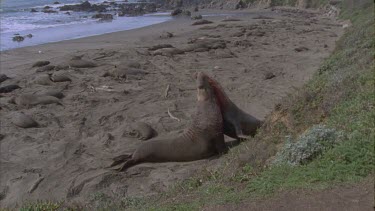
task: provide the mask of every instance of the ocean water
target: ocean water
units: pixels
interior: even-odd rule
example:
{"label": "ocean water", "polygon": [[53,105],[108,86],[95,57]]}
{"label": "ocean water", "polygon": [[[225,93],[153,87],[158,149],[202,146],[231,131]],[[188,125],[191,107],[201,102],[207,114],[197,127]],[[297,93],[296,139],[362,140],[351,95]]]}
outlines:
{"label": "ocean water", "polygon": [[[84,12],[70,12],[72,15],[66,15],[64,11],[59,12],[58,8],[66,4],[75,4],[83,2],[78,0],[0,0],[0,51],[16,48],[46,43],[72,39],[120,31],[142,27],[167,21],[172,18],[166,13],[159,13],[147,14],[142,16],[132,17],[119,17],[115,16],[113,22],[100,22],[90,17],[97,12],[90,13]],[[29,12],[33,8],[39,11],[46,6],[50,6],[59,13]],[[25,40],[21,42],[14,42],[12,39],[17,34],[24,36],[32,33],[32,38],[25,37]],[[105,0],[91,0],[90,3],[99,3]],[[55,1],[61,2],[59,4],[54,4]]]}

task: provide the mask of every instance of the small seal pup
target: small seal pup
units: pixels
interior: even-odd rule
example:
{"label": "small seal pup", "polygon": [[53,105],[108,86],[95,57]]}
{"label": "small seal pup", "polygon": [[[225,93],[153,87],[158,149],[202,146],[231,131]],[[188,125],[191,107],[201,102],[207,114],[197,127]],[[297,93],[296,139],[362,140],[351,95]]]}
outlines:
{"label": "small seal pup", "polygon": [[239,108],[232,102],[224,91],[220,84],[215,80],[207,76],[209,83],[213,88],[222,112],[223,120],[223,130],[224,134],[228,136],[236,139],[241,138],[248,138],[248,136],[255,136],[257,129],[261,126],[262,122],[256,118],[249,114],[248,114]]}
{"label": "small seal pup", "polygon": [[126,155],[121,155],[113,159],[114,161],[110,167],[115,166],[123,162],[126,162],[117,170],[123,171],[130,167],[143,162],[177,162],[192,161],[207,158],[217,154],[225,153],[227,150],[224,140],[223,131],[223,120],[218,103],[214,94],[214,90],[208,82],[208,77],[204,74],[200,72],[195,75],[197,86],[197,95],[196,112],[192,119],[192,124],[179,136],[175,138],[160,140],[151,140],[143,143],[136,149],[134,153]]}

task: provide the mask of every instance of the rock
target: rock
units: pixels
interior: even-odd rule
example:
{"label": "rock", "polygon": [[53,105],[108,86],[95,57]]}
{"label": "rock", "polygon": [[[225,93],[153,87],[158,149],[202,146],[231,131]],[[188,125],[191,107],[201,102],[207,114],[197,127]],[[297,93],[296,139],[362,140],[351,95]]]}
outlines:
{"label": "rock", "polygon": [[63,14],[71,15],[71,13],[70,12],[66,12]]}
{"label": "rock", "polygon": [[39,124],[31,117],[22,113],[16,113],[12,114],[12,120],[11,120],[13,124],[19,127],[23,128],[27,128],[38,127]]}
{"label": "rock", "polygon": [[175,48],[170,44],[157,44],[159,45],[155,45],[153,46],[148,48],[148,50],[153,51],[164,48]]}
{"label": "rock", "polygon": [[33,67],[40,67],[45,66],[50,64],[50,61],[39,61],[35,62],[32,66]]}
{"label": "rock", "polygon": [[247,5],[246,4],[244,1],[240,0],[236,6],[235,5],[235,9],[242,9],[246,8]]}
{"label": "rock", "polygon": [[203,20],[199,20],[193,23],[192,25],[197,25],[210,24],[214,22],[210,21],[207,21],[209,20],[201,19]]}
{"label": "rock", "polygon": [[275,77],[274,73],[270,72],[266,72],[264,75],[264,79],[266,80],[271,79]]}
{"label": "rock", "polygon": [[42,12],[47,13],[58,13],[58,12],[53,10],[47,9],[49,10],[44,9],[43,11],[42,9]]}
{"label": "rock", "polygon": [[53,65],[48,65],[41,67],[36,70],[36,72],[46,72],[54,70],[55,66]]}
{"label": "rock", "polygon": [[174,36],[173,33],[167,32],[163,32],[160,36],[160,38],[164,39],[171,38]]}
{"label": "rock", "polygon": [[52,4],[59,4],[61,3],[57,1]]}
{"label": "rock", "polygon": [[16,42],[22,42],[25,38],[19,35],[17,35],[13,37],[12,40]]}
{"label": "rock", "polygon": [[17,85],[11,84],[13,85],[9,85],[2,87],[0,87],[0,93],[8,93],[14,91],[15,89],[19,89],[22,88]]}
{"label": "rock", "polygon": [[93,15],[92,18],[95,19],[100,19],[100,21],[109,21],[113,20],[113,15],[111,14],[95,14],[97,15]]}
{"label": "rock", "polygon": [[39,12],[35,9],[33,8],[29,11],[34,13],[35,12]]}
{"label": "rock", "polygon": [[73,11],[80,12],[78,11],[95,12],[93,11],[100,12],[105,12],[108,5],[104,5],[104,4],[99,5],[93,4],[93,5],[87,1],[84,2],[80,4],[70,5],[65,5],[59,8],[61,12],[62,11]]}
{"label": "rock", "polygon": [[191,18],[193,20],[199,20],[203,18],[202,15],[196,15]]}
{"label": "rock", "polygon": [[191,12],[188,10],[182,10],[178,8],[171,12],[171,16],[176,16],[180,15],[191,16]]}
{"label": "rock", "polygon": [[26,37],[31,38],[34,36],[32,34],[28,34],[27,36],[26,34]]}
{"label": "rock", "polygon": [[6,75],[4,74],[0,74],[0,83],[1,83],[7,80],[7,79],[11,79]]}
{"label": "rock", "polygon": [[45,10],[53,8],[49,6],[45,6],[43,9]]}
{"label": "rock", "polygon": [[176,9],[171,12],[171,16],[176,16],[181,14],[182,12],[182,10],[178,8],[179,9]]}

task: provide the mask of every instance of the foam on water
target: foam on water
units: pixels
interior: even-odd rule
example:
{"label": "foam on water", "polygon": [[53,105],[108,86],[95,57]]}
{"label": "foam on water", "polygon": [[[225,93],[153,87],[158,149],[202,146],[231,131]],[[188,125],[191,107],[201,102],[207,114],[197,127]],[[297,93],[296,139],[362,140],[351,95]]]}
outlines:
{"label": "foam on water", "polygon": [[[107,33],[125,30],[142,27],[149,25],[166,21],[172,18],[166,13],[158,13],[135,17],[116,17],[112,22],[102,23],[98,23],[97,20],[91,19],[92,15],[96,14],[95,12],[91,13],[83,12],[73,12],[69,15],[59,11],[58,7],[68,4],[75,4],[83,2],[79,0],[36,0],[38,1],[23,0],[3,0],[1,2],[1,17],[0,21],[1,51],[21,47],[76,38],[90,36]],[[28,34],[33,34],[32,38],[27,38],[22,42],[19,43],[11,41],[15,33],[24,36]],[[30,12],[31,8],[41,11],[46,5],[59,13]],[[93,4],[103,2],[103,0],[88,1]],[[59,4],[53,4],[55,1],[61,2]],[[131,0],[128,2],[133,2],[136,0]]]}

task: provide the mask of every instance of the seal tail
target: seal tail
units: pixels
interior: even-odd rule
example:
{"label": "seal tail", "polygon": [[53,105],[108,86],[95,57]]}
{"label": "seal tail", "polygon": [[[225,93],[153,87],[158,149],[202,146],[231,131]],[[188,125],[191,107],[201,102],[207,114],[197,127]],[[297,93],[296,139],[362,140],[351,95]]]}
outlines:
{"label": "seal tail", "polygon": [[113,160],[113,162],[109,167],[109,168],[112,167],[116,166],[131,159],[132,155],[133,154],[123,154],[125,155],[120,155],[116,157],[115,157],[111,160]]}

